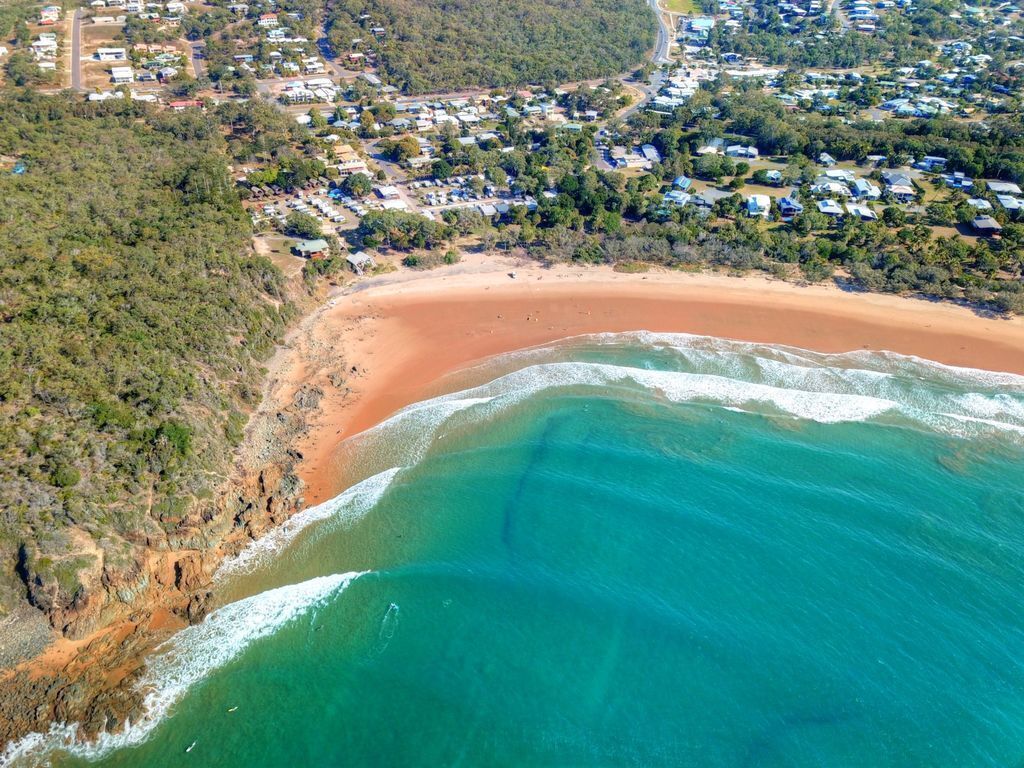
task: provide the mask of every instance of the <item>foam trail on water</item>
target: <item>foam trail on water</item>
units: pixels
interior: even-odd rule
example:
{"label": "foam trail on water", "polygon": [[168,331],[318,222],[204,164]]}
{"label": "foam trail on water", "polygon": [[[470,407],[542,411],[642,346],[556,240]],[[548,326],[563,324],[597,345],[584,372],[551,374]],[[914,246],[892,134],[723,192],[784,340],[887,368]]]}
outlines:
{"label": "foam trail on water", "polygon": [[215,610],[201,622],[177,633],[150,657],[139,685],[144,694],[142,718],[115,734],[101,734],[93,741],[79,740],[76,725],[56,724],[46,734],[34,733],[10,745],[0,756],[0,768],[8,768],[30,761],[37,764],[55,751],[62,750],[87,759],[97,759],[114,750],[139,744],[146,740],[168,714],[170,709],[197,683],[235,659],[254,643],[273,634],[285,626],[325,603],[366,572],[351,572],[319,577],[297,584],[281,587],[240,600]]}
{"label": "foam trail on water", "polygon": [[[576,386],[636,386],[655,392],[672,401],[715,404],[733,411],[754,412],[767,410],[822,423],[893,419],[943,434],[962,437],[999,432],[1018,434],[1024,429],[1024,377],[948,366],[893,353],[858,351],[833,355],[786,346],[727,340],[708,336],[643,332],[584,336],[503,356],[498,364],[521,366],[485,384],[410,405],[351,441],[364,465],[390,466],[330,500],[300,513],[222,565],[219,575],[252,571],[286,548],[305,528],[328,521],[345,525],[366,515],[382,497],[402,468],[416,464],[437,440],[442,427],[464,416],[466,422],[479,423],[544,390]],[[604,352],[651,350],[679,370],[663,370],[660,363],[638,367],[605,362],[565,361],[560,355],[585,353],[595,345]]]}
{"label": "foam trail on water", "polygon": [[234,558],[224,561],[215,575],[221,577],[251,571],[264,564],[288,545],[304,530],[313,524],[328,520],[344,525],[351,524],[369,512],[385,494],[401,468],[393,467],[363,480],[332,499],[299,512],[281,525],[270,530],[262,537],[252,542]]}
{"label": "foam trail on water", "polygon": [[[951,366],[896,353],[858,350],[846,353],[821,353],[788,346],[737,341],[704,336],[641,331],[626,333],[586,335],[512,353],[495,361],[499,367],[511,371],[483,385],[415,405],[420,414],[431,412],[447,400],[485,400],[484,407],[471,410],[474,417],[485,417],[547,388],[636,384],[678,402],[692,401],[755,411],[767,407],[795,417],[826,423],[873,420],[896,421],[956,437],[1001,433],[1018,434],[1024,425],[1024,376]],[[636,351],[649,350],[655,358],[637,363]],[[397,428],[407,416],[404,410],[388,421]],[[623,365],[615,358],[624,353],[628,356]]]}
{"label": "foam trail on water", "polygon": [[[862,352],[827,354],[789,347],[725,340],[712,337],[640,332],[625,334],[602,334],[569,340],[578,350],[586,340],[602,347],[646,348],[674,353],[684,370],[666,370],[601,362],[544,361],[544,357],[564,353],[566,343],[520,351],[502,359],[526,365],[482,385],[410,405],[356,438],[353,442],[371,451],[360,455],[365,464],[375,453],[377,466],[397,465],[371,476],[330,500],[300,513],[222,565],[219,576],[254,570],[285,549],[302,531],[315,524],[348,524],[364,516],[380,501],[402,468],[416,464],[435,442],[442,427],[461,416],[477,424],[545,390],[577,386],[601,387],[631,385],[655,392],[672,401],[714,404],[738,412],[774,411],[800,419],[831,423],[897,418],[935,432],[960,437],[997,432],[1020,434],[1024,431],[1024,377],[955,368],[890,353]],[[965,386],[1001,390],[963,392]]]}
{"label": "foam trail on water", "polygon": [[855,368],[868,372],[927,379],[939,383],[962,385],[968,383],[1005,388],[1024,393],[1024,375],[949,365],[919,357],[882,350],[856,350],[840,353],[824,353],[786,345],[742,341],[690,334],[638,331],[618,334],[598,334],[576,337],[581,340],[593,339],[596,343],[606,345],[634,343],[652,347],[667,347],[683,353],[703,352],[726,357],[749,356],[809,367],[831,367],[848,370]]}
{"label": "foam trail on water", "polygon": [[[858,368],[825,367],[752,357],[748,354],[737,360],[719,360],[716,372],[674,371],[595,362],[540,362],[509,373],[479,387],[430,400],[396,414],[384,424],[365,433],[363,439],[381,436],[377,429],[398,430],[405,434],[428,414],[434,427],[466,410],[474,420],[485,419],[544,390],[581,386],[601,387],[630,385],[653,391],[674,402],[706,403],[734,409],[775,411],[785,415],[827,424],[881,419],[910,424],[944,434],[961,437],[998,432],[1017,433],[1024,424],[1024,378],[1020,393],[958,391],[945,383],[925,382],[920,378]],[[701,363],[700,369],[717,367]]]}
{"label": "foam trail on water", "polygon": [[[381,500],[403,468],[417,462],[431,445],[438,429],[454,415],[475,406],[488,402],[490,398],[460,398],[456,396],[447,396],[409,406],[364,434],[373,434],[378,452],[388,452],[391,441],[400,446],[393,458],[403,465],[388,468],[359,482],[332,499],[299,512],[281,525],[270,530],[263,536],[247,545],[238,555],[223,562],[216,573],[217,578],[229,577],[253,571],[265,565],[285,549],[304,531],[315,525],[317,534],[326,533],[339,525],[347,526],[364,517]],[[401,428],[401,440],[388,441],[387,430]],[[367,463],[367,456],[362,456],[363,464]]]}

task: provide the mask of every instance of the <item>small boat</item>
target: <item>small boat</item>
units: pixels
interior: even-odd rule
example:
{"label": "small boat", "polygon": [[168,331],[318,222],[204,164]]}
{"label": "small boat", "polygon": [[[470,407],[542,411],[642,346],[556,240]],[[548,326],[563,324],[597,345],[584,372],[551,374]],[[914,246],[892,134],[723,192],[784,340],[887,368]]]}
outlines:
{"label": "small boat", "polygon": [[194,741],[186,748],[185,753],[190,753],[194,747],[195,747],[197,742],[195,741]]}
{"label": "small boat", "polygon": [[230,708],[226,711],[229,713],[235,712],[238,708],[238,706],[234,706]]}

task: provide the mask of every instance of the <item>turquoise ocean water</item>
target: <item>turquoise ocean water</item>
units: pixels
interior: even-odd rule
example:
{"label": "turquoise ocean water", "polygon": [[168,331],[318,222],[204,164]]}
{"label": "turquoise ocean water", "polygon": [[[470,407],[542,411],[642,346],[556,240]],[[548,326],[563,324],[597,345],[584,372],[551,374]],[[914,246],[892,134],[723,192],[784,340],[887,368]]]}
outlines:
{"label": "turquoise ocean water", "polygon": [[885,353],[831,355],[698,337],[638,334],[583,338],[502,358],[463,376],[468,389],[418,404],[340,449],[339,460],[356,484],[338,498],[304,513],[227,565],[219,576],[222,605],[202,623],[179,634],[148,664],[147,718],[123,734],[54,751],[73,728],[22,742],[6,761],[74,766],[582,766],[1021,766],[1024,751],[1024,378],[956,369]]}

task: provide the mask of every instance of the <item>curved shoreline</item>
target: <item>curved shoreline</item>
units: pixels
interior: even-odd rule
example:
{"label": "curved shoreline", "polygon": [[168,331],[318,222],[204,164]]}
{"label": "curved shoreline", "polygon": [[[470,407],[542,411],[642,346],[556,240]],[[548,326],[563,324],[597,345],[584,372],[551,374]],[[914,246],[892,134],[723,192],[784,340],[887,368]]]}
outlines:
{"label": "curved shoreline", "polygon": [[[622,274],[607,268],[542,267],[498,259],[467,267],[440,270],[403,281],[387,277],[368,280],[355,290],[331,300],[305,338],[296,341],[297,353],[308,362],[282,373],[288,394],[312,383],[324,390],[320,411],[296,446],[302,456],[296,472],[306,484],[306,502],[317,504],[343,491],[344,482],[336,451],[342,441],[369,428],[405,406],[445,391],[445,382],[468,367],[492,357],[578,335],[641,330],[705,335],[745,341],[784,344],[830,354],[860,349],[893,351],[955,366],[1024,374],[1024,318],[980,317],[960,306],[879,294],[847,293],[834,286],[800,286],[764,278],[669,272]],[[302,347],[326,345],[344,359],[348,375],[343,386],[331,386],[328,369],[311,367]]]}
{"label": "curved shoreline", "polygon": [[[490,369],[474,367],[498,356],[576,336],[608,332],[650,331],[714,336],[734,340],[786,345],[827,353],[882,349],[956,366],[1024,374],[1024,318],[982,317],[956,305],[877,294],[847,293],[834,286],[800,286],[760,277],[737,277],[658,270],[642,274],[623,274],[606,267],[542,266],[505,257],[473,255],[456,265],[424,273],[405,270],[365,279],[340,289],[298,324],[268,366],[263,402],[250,421],[236,464],[260,488],[294,470],[305,485],[303,500],[296,482],[294,507],[278,505],[201,555],[201,566],[188,582],[193,597],[210,594],[210,576],[224,557],[288,520],[292,514],[337,496],[354,479],[346,464],[345,440],[378,424],[407,405],[483,382]],[[131,689],[155,643],[188,624],[193,601],[183,591],[181,605],[165,598],[140,606],[130,620],[113,624],[80,641],[60,640],[37,657],[0,676],[8,684],[18,680],[20,694],[7,703],[47,700],[71,685],[82,699],[74,709],[54,706],[49,720],[79,719],[82,705],[95,715],[110,711],[122,720],[136,712],[141,700]],[[94,733],[100,721],[85,724],[87,732]],[[26,721],[9,732],[25,734]]]}

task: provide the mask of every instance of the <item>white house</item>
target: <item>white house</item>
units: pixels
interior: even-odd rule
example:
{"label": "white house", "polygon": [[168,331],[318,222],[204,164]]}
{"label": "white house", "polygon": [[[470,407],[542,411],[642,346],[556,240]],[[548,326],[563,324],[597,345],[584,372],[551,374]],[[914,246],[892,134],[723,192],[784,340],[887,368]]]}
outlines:
{"label": "white house", "polygon": [[861,199],[878,200],[881,196],[881,189],[869,180],[865,179],[856,179],[853,183],[853,190],[856,198]]}
{"label": "white house", "polygon": [[106,48],[102,47],[97,49],[96,54],[96,58],[100,61],[125,61],[127,58],[126,49],[121,47]]}
{"label": "white house", "polygon": [[870,208],[866,205],[858,203],[848,203],[846,203],[846,211],[852,216],[858,217],[863,221],[874,221],[878,219],[877,214]]}
{"label": "white house", "polygon": [[30,47],[37,59],[48,58],[52,58],[56,56],[58,46],[56,41],[51,39],[46,39],[40,38],[32,43]]}
{"label": "white house", "polygon": [[754,217],[758,216],[767,218],[769,214],[771,206],[771,200],[768,195],[760,194],[753,194],[748,197],[747,204],[747,212],[749,216]]}
{"label": "white house", "polygon": [[991,181],[985,181],[989,191],[996,194],[1019,195],[1021,194],[1021,188],[1016,184],[1011,182]]}
{"label": "white house", "polygon": [[134,82],[134,75],[131,67],[113,67],[111,70],[111,79],[114,84],[124,84]]}
{"label": "white house", "polygon": [[848,197],[852,196],[850,189],[842,182],[831,180],[826,177],[820,177],[811,188],[811,191],[816,194],[829,195]]}
{"label": "white house", "polygon": [[818,201],[817,206],[818,210],[823,214],[834,217],[841,216],[843,215],[843,208],[834,200],[829,199]]}
{"label": "white house", "polygon": [[996,196],[999,203],[1002,207],[1008,211],[1015,212],[1024,209],[1024,200],[1013,196],[1000,194]]}
{"label": "white house", "polygon": [[759,155],[758,148],[751,146],[731,145],[726,148],[725,153],[727,156],[734,157],[752,159],[756,159]]}

